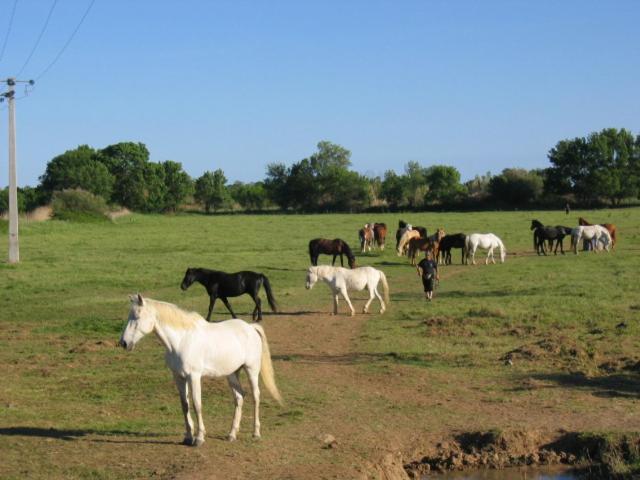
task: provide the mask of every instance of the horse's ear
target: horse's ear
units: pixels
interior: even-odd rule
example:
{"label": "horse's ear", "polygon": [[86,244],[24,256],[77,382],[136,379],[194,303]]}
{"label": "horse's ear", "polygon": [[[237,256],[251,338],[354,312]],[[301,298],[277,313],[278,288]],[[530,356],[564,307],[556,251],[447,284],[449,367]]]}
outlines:
{"label": "horse's ear", "polygon": [[138,293],[137,296],[137,300],[139,305],[142,306],[143,306],[143,299],[141,295],[141,294]]}

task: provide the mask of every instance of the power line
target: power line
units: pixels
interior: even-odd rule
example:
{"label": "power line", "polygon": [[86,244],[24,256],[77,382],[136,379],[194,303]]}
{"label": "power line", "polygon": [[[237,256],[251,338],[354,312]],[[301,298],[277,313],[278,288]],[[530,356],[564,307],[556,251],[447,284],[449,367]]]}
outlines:
{"label": "power line", "polygon": [[50,9],[47,17],[33,48],[23,65],[19,72],[18,72],[16,76],[20,76],[29,62],[36,50],[45,32],[51,18],[53,12],[57,4],[58,0],[54,0]]}
{"label": "power line", "polygon": [[41,79],[57,62],[65,51],[73,39],[91,10],[96,0],[91,0],[85,12],[81,18],[78,24],[66,42],[51,63],[37,76],[34,78],[37,80]]}
{"label": "power line", "polygon": [[14,2],[10,18],[9,23],[8,29],[3,42],[2,48],[0,51],[0,61],[2,60],[8,41],[9,36],[12,29],[13,22],[15,14],[18,1],[19,0],[14,0]]}

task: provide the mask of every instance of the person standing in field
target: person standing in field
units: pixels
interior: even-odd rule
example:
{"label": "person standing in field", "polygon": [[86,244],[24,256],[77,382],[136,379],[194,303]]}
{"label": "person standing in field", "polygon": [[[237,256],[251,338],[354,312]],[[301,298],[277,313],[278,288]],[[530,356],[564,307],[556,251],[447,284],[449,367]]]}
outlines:
{"label": "person standing in field", "polygon": [[431,301],[433,297],[433,293],[435,285],[435,281],[439,280],[438,265],[433,257],[433,253],[429,250],[425,259],[422,260],[417,266],[418,275],[421,276],[424,288],[426,301]]}
{"label": "person standing in field", "polygon": [[565,206],[565,212],[568,216],[570,213],[570,206],[568,202],[567,202]]}

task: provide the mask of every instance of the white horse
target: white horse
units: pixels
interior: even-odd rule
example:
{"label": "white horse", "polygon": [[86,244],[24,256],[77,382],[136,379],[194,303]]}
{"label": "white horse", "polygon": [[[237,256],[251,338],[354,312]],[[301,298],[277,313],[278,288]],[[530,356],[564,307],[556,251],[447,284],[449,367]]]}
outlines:
{"label": "white horse", "polygon": [[384,313],[385,309],[385,303],[382,298],[377,289],[377,285],[381,280],[383,287],[385,300],[388,305],[389,301],[389,289],[385,273],[370,266],[365,266],[353,269],[347,269],[339,267],[327,266],[313,266],[309,267],[306,277],[306,288],[311,289],[318,280],[322,280],[329,285],[333,293],[334,303],[333,315],[338,314],[338,304],[339,294],[342,294],[351,311],[351,316],[355,315],[355,311],[346,290],[351,289],[359,291],[367,287],[370,296],[363,309],[363,313],[367,313],[375,295],[381,303],[380,314]]}
{"label": "white horse", "polygon": [[578,254],[578,246],[582,240],[588,240],[593,243],[595,240],[594,251],[598,250],[597,246],[599,241],[608,252],[609,252],[612,241],[610,233],[606,228],[600,225],[592,225],[588,226],[579,226],[573,229],[572,228],[571,240],[575,255]]}
{"label": "white horse", "polygon": [[[205,429],[202,416],[201,393],[201,376],[226,376],[234,397],[235,409],[229,440],[234,441],[240,426],[244,393],[238,377],[241,368],[245,370],[249,378],[254,401],[254,437],[260,438],[259,406],[260,394],[258,378],[261,374],[266,389],[282,405],[282,400],[276,385],[267,339],[262,327],[257,324],[250,324],[238,319],[209,323],[196,312],[187,312],[172,304],[144,298],[139,294],[132,297],[128,320],[119,342],[129,352],[144,335],[154,332],[166,349],[165,362],[172,371],[180,397],[186,429],[184,444],[200,446],[205,442]],[[197,429],[194,433],[194,425],[190,415],[189,389],[197,418]]]}
{"label": "white horse", "polygon": [[465,248],[468,262],[469,257],[475,266],[475,253],[477,248],[488,249],[487,256],[484,264],[488,264],[490,258],[495,265],[495,261],[493,252],[495,248],[499,248],[501,263],[504,263],[506,255],[506,249],[501,239],[494,234],[491,233],[485,234],[474,233],[466,237],[465,244]]}
{"label": "white horse", "polygon": [[409,240],[416,238],[420,238],[420,232],[417,230],[412,230],[411,228],[407,228],[402,234],[398,243],[397,254],[398,256],[402,256],[403,254],[408,252]]}

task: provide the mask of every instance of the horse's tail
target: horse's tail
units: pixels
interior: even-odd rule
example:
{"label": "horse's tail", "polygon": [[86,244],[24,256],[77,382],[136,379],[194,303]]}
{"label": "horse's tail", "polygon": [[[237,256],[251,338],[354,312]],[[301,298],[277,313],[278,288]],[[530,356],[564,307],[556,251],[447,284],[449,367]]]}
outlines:
{"label": "horse's tail", "polygon": [[385,303],[388,305],[390,303],[389,292],[389,288],[386,276],[384,272],[380,270],[379,269],[380,275],[380,279],[382,283]]}
{"label": "horse's tail", "polygon": [[263,328],[258,324],[254,323],[250,324],[259,334],[262,342],[261,361],[260,375],[262,376],[263,382],[270,394],[282,407],[283,403],[283,399],[276,385],[274,372],[269,348],[266,335]]}
{"label": "horse's tail", "polygon": [[277,313],[277,304],[271,289],[270,283],[267,277],[263,274],[261,274],[263,282],[263,285],[267,296],[268,302],[272,310],[272,311]]}

